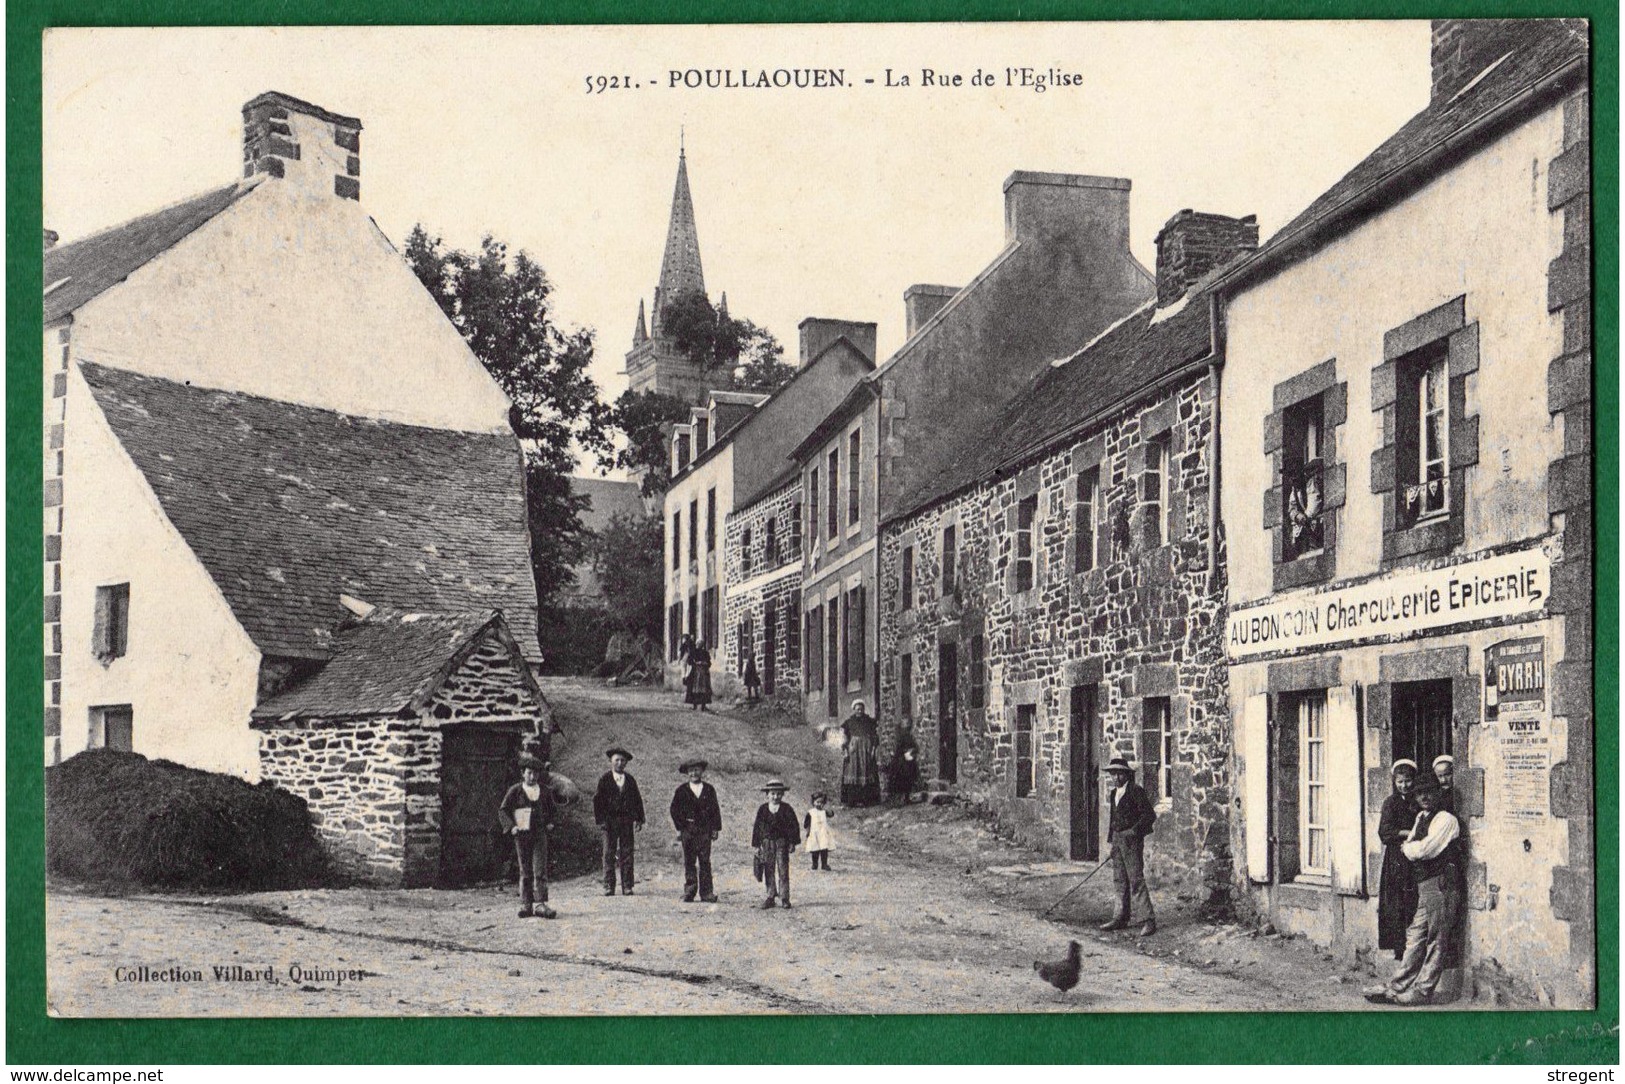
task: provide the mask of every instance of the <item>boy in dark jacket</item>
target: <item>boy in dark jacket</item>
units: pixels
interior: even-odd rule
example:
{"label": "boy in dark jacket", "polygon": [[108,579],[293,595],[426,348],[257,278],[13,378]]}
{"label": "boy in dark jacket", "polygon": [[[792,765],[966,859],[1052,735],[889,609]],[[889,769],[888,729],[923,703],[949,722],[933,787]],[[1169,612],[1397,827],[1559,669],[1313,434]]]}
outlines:
{"label": "boy in dark jacket", "polygon": [[683,762],[679,770],[690,778],[675,790],[670,809],[670,816],[679,836],[683,855],[685,879],[682,902],[693,902],[697,893],[703,902],[714,903],[718,901],[714,890],[711,860],[711,849],[721,830],[720,808],[715,788],[703,779],[708,763],[700,758]]}
{"label": "boy in dark jacket", "polygon": [[774,907],[777,897],[777,906],[787,909],[791,907],[789,879],[789,853],[800,841],[800,827],[794,809],[782,800],[786,791],[785,783],[773,778],[762,789],[768,798],[757,811],[752,833],[752,845],[761,864],[767,896],[761,906],[764,910]]}
{"label": "boy in dark jacket", "polygon": [[1144,840],[1151,833],[1156,816],[1152,802],[1143,788],[1133,780],[1133,770],[1124,758],[1118,757],[1111,760],[1106,770],[1111,780],[1111,813],[1107,837],[1112,846],[1110,858],[1119,895],[1117,914],[1100,928],[1109,931],[1126,928],[1133,923],[1134,904],[1138,903],[1145,916],[1139,936],[1151,936],[1157,929],[1154,912],[1144,874]]}
{"label": "boy in dark jacket", "polygon": [[505,833],[513,837],[519,863],[522,903],[518,916],[524,919],[538,913],[545,919],[554,919],[557,913],[548,906],[548,889],[547,872],[549,834],[554,825],[556,813],[552,792],[546,781],[546,766],[533,756],[525,755],[519,759],[522,781],[508,789],[499,808],[499,820]]}
{"label": "boy in dark jacket", "polygon": [[634,895],[634,832],[642,830],[645,820],[644,806],[636,780],[625,768],[632,755],[622,747],[616,746],[606,750],[611,766],[600,779],[594,798],[594,819],[602,834],[602,854],[605,896],[614,895],[616,871],[619,869],[622,893],[626,896]]}

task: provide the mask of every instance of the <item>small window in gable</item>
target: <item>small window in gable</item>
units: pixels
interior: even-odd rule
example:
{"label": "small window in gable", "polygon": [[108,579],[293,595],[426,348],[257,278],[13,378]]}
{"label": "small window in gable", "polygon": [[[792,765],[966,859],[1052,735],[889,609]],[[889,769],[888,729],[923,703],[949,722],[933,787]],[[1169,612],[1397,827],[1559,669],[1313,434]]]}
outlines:
{"label": "small window in gable", "polygon": [[101,586],[96,589],[95,610],[93,633],[93,652],[97,658],[105,662],[125,656],[128,650],[129,583]]}

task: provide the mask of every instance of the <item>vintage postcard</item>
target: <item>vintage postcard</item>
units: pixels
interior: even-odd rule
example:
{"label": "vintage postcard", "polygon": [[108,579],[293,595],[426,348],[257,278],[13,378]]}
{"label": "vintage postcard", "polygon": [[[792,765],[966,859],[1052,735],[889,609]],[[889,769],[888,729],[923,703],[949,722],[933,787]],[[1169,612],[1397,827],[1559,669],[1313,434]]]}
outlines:
{"label": "vintage postcard", "polygon": [[43,41],[44,709],[47,1012],[58,1017],[521,1016],[1585,1009],[1598,1005],[1593,696],[1591,26],[1581,19],[1416,21],[48,30]]}

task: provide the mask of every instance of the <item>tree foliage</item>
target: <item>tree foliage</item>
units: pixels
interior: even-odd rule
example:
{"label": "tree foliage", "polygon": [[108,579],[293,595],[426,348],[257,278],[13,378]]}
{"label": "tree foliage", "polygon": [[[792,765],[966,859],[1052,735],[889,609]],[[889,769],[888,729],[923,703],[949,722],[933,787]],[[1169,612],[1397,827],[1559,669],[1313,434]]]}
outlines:
{"label": "tree foliage", "polygon": [[565,329],[553,321],[551,310],[553,287],[542,268],[522,250],[511,255],[506,244],[486,235],[477,253],[450,248],[419,225],[412,229],[403,252],[407,263],[512,403],[509,422],[524,447],[527,503],[533,567],[540,609],[547,611],[574,579],[572,568],[586,558],[587,537],[579,517],[588,499],[573,492],[568,477],[576,469],[581,449],[602,458],[612,455],[610,413],[588,371],[593,355],[593,333],[587,329]]}
{"label": "tree foliage", "polygon": [[628,390],[615,403],[611,413],[612,425],[625,436],[625,445],[616,451],[612,465],[635,473],[643,472],[642,491],[645,496],[659,495],[666,489],[670,471],[668,436],[671,425],[687,421],[691,409],[688,403],[676,397],[652,391],[639,392]]}
{"label": "tree foliage", "polygon": [[596,454],[609,453],[608,408],[600,401],[598,388],[587,371],[593,359],[594,333],[589,329],[564,329],[552,320],[551,304],[554,287],[542,268],[522,250],[510,256],[508,245],[486,234],[477,253],[450,248],[419,225],[413,228],[406,243],[404,258],[513,404],[511,423],[520,439],[565,452],[573,445]]}
{"label": "tree foliage", "polygon": [[731,386],[738,390],[771,392],[790,378],[795,370],[782,361],[783,349],[772,333],[747,319],[737,318],[713,306],[702,292],[690,290],[662,308],[661,327],[677,348],[693,363],[705,370],[723,369],[730,374]]}
{"label": "tree foliage", "polygon": [[663,604],[663,526],[660,517],[619,513],[594,536],[591,545],[592,563],[606,597],[606,605],[618,629],[634,636],[645,635],[658,642],[662,636]]}

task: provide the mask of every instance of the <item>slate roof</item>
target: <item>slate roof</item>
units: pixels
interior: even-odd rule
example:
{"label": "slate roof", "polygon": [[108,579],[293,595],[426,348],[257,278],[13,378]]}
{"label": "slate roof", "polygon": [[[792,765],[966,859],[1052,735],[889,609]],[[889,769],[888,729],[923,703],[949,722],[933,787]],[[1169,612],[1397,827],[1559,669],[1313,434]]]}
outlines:
{"label": "slate roof", "polygon": [[520,448],[512,434],[471,433],[382,422],[235,392],[206,389],[81,361],[80,369],[119,442],[147,479],[166,514],[215,582],[246,632],[266,655],[321,659],[332,656],[332,634],[346,616],[338,597],[345,593],[375,606],[402,612],[460,613],[500,609],[527,658],[538,658],[535,591],[530,559]]}
{"label": "slate roof", "polygon": [[229,184],[89,236],[78,241],[44,250],[44,319],[47,324],[73,312],[185,238],[255,188],[263,177]]}
{"label": "slate roof", "polygon": [[1586,57],[1588,46],[1582,20],[1528,20],[1525,33],[1504,56],[1495,60],[1457,93],[1433,101],[1268,240],[1252,258],[1242,262],[1228,278],[1238,280],[1286,258],[1286,251],[1323,233],[1340,212],[1365,199],[1376,197],[1388,182],[1467,127],[1486,118],[1573,61]]}
{"label": "slate roof", "polygon": [[1013,398],[985,429],[973,430],[938,459],[934,471],[922,475],[923,481],[899,501],[893,520],[902,518],[1039,455],[1103,414],[1123,408],[1170,374],[1205,359],[1210,351],[1209,306],[1203,283],[1192,289],[1183,302],[1158,310],[1148,303],[1110,328],[1076,354],[1047,368],[1025,391]]}
{"label": "slate roof", "polygon": [[490,610],[451,614],[397,614],[379,611],[333,635],[331,659],[311,678],[257,705],[251,716],[258,719],[333,718],[396,714],[424,706],[465,657],[465,649],[480,641],[494,624],[506,632],[500,613]]}

